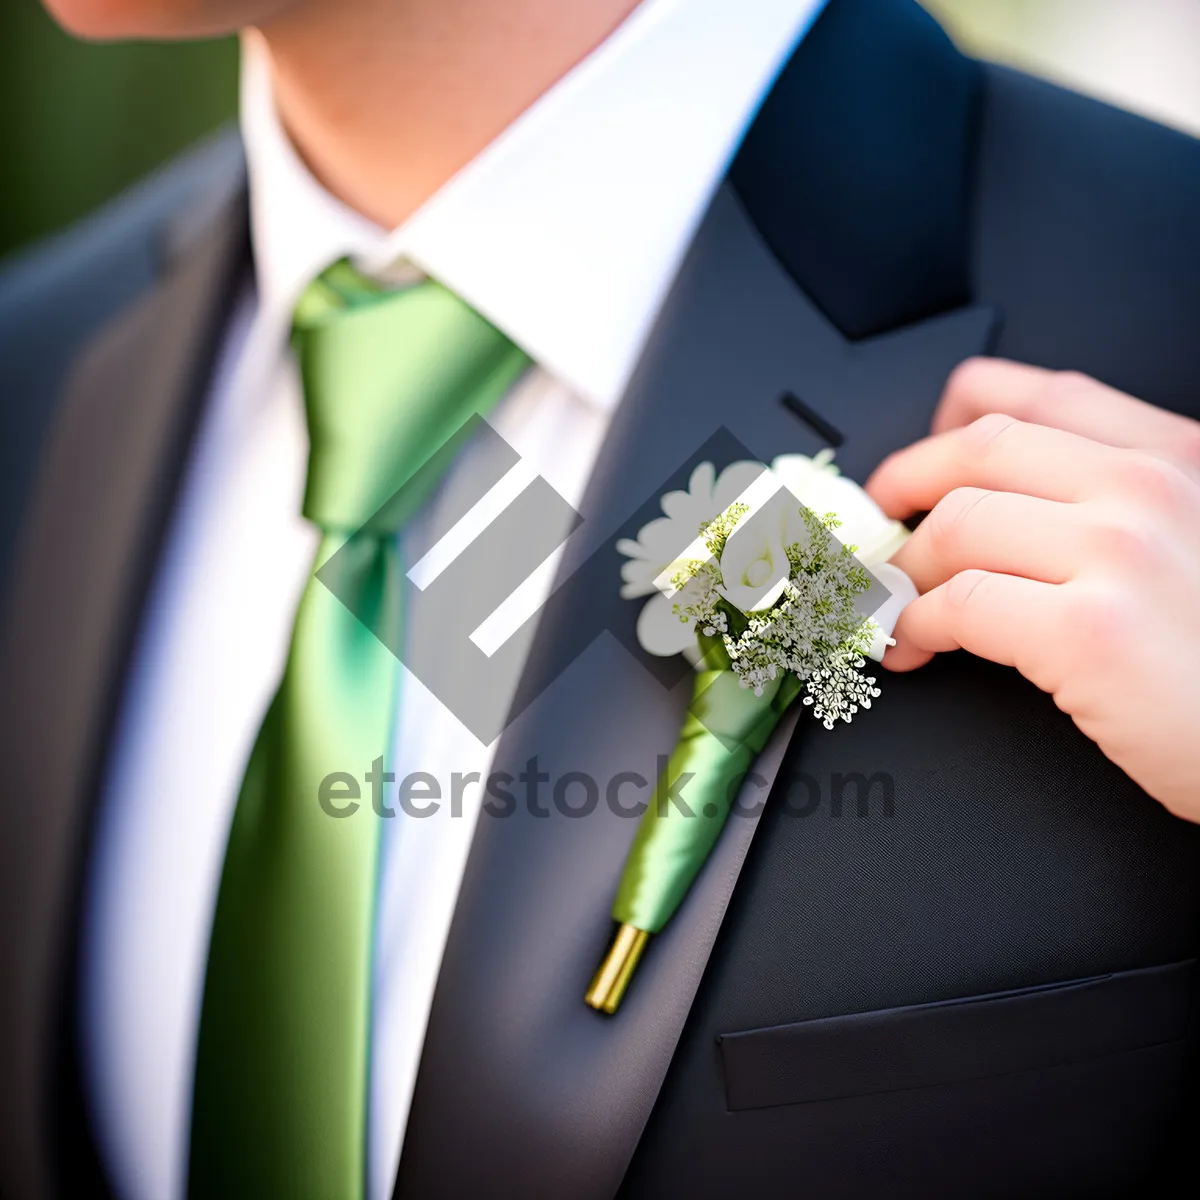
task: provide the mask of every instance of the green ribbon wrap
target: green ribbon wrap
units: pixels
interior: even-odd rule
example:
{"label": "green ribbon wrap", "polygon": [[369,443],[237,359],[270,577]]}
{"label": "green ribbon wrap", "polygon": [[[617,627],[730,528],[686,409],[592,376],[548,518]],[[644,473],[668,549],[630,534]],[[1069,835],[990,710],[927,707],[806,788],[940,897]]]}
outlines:
{"label": "green ribbon wrap", "polygon": [[622,928],[609,955],[597,974],[586,999],[591,1006],[610,1013],[616,1010],[649,934],[658,933],[673,916],[708,857],[735,802],[740,786],[788,707],[802,691],[802,682],[789,672],[765,685],[761,695],[741,685],[718,638],[701,638],[704,667],[696,673],[692,696],[679,738],[641,820],[623,870],[612,914]]}
{"label": "green ribbon wrap", "polygon": [[761,696],[742,686],[735,672],[724,667],[698,671],[681,733],[640,823],[623,871],[613,910],[614,919],[650,933],[658,933],[678,908],[718,838],[742,782],[790,703],[802,688],[794,674],[780,677],[765,687]]}

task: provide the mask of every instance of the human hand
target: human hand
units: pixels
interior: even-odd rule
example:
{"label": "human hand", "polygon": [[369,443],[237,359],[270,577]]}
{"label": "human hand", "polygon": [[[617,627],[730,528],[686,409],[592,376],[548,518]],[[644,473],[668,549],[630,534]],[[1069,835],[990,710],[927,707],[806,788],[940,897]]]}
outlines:
{"label": "human hand", "polygon": [[910,575],[922,595],[904,610],[883,665],[900,672],[922,666],[936,653],[960,648],[1017,670],[1054,700],[1114,763],[1174,814],[1200,823],[1200,423],[1144,403],[1077,373],[1059,372],[993,359],[971,359],[952,373],[936,413],[930,436],[886,458],[865,487],[890,517],[930,513],[892,560]]}

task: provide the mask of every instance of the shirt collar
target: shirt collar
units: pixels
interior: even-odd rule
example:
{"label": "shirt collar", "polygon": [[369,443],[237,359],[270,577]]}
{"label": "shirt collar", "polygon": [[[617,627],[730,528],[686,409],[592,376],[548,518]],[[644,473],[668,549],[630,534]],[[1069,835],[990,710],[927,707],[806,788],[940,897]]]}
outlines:
{"label": "shirt collar", "polygon": [[539,364],[593,404],[610,408],[618,400],[693,233],[770,84],[826,0],[755,0],[754,5],[735,5],[726,0],[645,0],[597,50],[571,70],[401,226],[389,234],[333,197],[309,172],[283,132],[272,99],[269,57],[257,38],[243,41],[241,117],[249,169],[252,229],[261,306],[277,316],[290,310],[306,283],[329,263],[348,254],[367,272],[407,261],[453,290],[522,347]]}

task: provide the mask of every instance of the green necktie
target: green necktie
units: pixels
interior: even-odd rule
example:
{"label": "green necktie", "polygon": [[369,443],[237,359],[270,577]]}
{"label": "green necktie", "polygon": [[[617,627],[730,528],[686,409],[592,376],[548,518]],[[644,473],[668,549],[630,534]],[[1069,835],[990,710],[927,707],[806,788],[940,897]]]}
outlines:
{"label": "green necktie", "polygon": [[[395,534],[401,522],[437,480],[425,465],[473,413],[484,413],[507,391],[528,360],[501,333],[435,281],[389,293],[340,261],[308,287],[294,314],[294,340],[303,379],[310,445],[304,514],[322,533],[314,571],[338,549],[356,597],[352,612],[311,576],[299,604],[284,676],[252,751],[236,807],[219,890],[206,974],[196,1067],[189,1176],[191,1200],[357,1200],[364,1192],[371,967],[379,826],[368,805],[345,819],[330,818],[317,801],[323,779],[339,771],[360,780],[376,759],[388,753],[400,664],[368,626],[393,635],[400,617],[402,570]],[[413,476],[402,507],[385,503]],[[333,788],[338,808],[347,804],[348,782]]]}

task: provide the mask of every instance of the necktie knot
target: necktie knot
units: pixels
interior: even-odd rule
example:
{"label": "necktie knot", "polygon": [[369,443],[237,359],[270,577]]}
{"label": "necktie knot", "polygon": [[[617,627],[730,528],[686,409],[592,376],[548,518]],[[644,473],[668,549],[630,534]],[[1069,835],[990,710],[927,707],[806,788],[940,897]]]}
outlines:
{"label": "necktie knot", "polygon": [[310,447],[304,514],[328,533],[351,534],[366,527],[380,535],[395,532],[420,504],[442,471],[426,469],[472,414],[486,412],[508,389],[529,360],[503,334],[442,285],[431,279],[394,291],[367,279],[343,260],[326,269],[305,291],[294,312],[293,337],[303,382]]}

